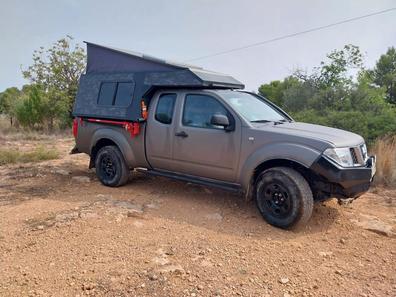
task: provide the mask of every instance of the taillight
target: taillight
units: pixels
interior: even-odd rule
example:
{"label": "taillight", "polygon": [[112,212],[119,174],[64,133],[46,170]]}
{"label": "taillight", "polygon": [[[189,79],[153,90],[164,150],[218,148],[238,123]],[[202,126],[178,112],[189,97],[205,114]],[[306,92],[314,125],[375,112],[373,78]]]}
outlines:
{"label": "taillight", "polygon": [[72,131],[75,138],[77,137],[78,129],[78,118],[74,118],[73,121]]}
{"label": "taillight", "polygon": [[139,135],[140,131],[140,124],[135,122],[134,123],[126,122],[125,121],[124,127],[130,134],[131,137],[135,137],[135,136]]}

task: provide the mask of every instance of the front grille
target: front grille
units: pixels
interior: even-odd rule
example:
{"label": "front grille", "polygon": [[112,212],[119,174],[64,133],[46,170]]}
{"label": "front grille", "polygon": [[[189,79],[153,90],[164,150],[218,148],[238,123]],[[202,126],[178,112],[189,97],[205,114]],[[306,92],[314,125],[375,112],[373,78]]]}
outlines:
{"label": "front grille", "polygon": [[361,146],[355,147],[350,148],[350,151],[354,165],[355,166],[364,166],[367,160],[367,150],[365,144],[362,144]]}
{"label": "front grille", "polygon": [[350,148],[350,152],[352,157],[353,162],[356,166],[357,163],[358,165],[359,163],[355,150],[355,148]]}

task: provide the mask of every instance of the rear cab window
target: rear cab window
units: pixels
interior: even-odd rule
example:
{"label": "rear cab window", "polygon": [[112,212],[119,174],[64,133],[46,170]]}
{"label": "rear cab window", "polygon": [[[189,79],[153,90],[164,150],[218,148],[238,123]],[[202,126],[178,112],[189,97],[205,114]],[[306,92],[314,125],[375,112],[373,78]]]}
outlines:
{"label": "rear cab window", "polygon": [[169,93],[165,94],[161,94],[158,100],[158,101],[155,113],[155,119],[159,122],[163,124],[171,124],[172,122],[175,104],[176,99],[177,95],[174,93]]}

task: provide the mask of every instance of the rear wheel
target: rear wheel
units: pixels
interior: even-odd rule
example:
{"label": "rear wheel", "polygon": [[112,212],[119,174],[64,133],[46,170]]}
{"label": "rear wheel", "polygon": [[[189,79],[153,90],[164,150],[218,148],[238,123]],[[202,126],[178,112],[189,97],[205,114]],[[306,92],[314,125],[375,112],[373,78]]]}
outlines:
{"label": "rear wheel", "polygon": [[129,170],[127,165],[120,150],[115,146],[105,146],[100,149],[97,154],[95,160],[96,174],[101,183],[107,186],[113,187],[117,187],[125,184],[128,180],[129,174]]}
{"label": "rear wheel", "polygon": [[305,224],[311,218],[313,207],[313,196],[309,185],[303,176],[293,169],[285,167],[277,167],[264,170],[257,179],[256,186],[256,200],[259,210],[263,217],[269,224],[282,228],[290,228]]}

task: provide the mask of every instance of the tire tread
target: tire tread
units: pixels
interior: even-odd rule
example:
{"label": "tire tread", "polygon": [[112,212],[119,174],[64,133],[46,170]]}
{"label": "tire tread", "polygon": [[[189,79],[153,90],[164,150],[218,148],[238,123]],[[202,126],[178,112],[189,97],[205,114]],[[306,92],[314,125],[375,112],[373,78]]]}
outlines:
{"label": "tire tread", "polygon": [[[129,169],[121,152],[117,146],[111,145],[110,145],[102,147],[97,154],[97,159],[100,155],[101,151],[107,150],[107,151],[111,152],[116,155],[116,156],[119,160],[121,165],[121,172],[119,180],[114,184],[106,184],[102,181],[101,181],[104,185],[112,187],[118,187],[123,185],[127,183],[128,182],[130,170]],[[98,170],[98,164],[95,165],[96,169]],[[95,160],[96,164],[97,160]]]}
{"label": "tire tread", "polygon": [[[306,224],[309,220],[312,214],[314,201],[312,192],[310,187],[308,183],[304,177],[300,173],[293,169],[288,167],[272,167],[262,172],[257,179],[256,186],[256,190],[257,192],[257,186],[261,180],[264,175],[272,172],[275,173],[280,173],[287,177],[296,185],[297,189],[300,193],[301,197],[299,213],[295,219],[292,224],[286,226],[278,225],[274,222],[266,220],[271,224],[281,228],[292,229],[297,228]],[[256,199],[260,199],[259,198],[256,193]]]}

